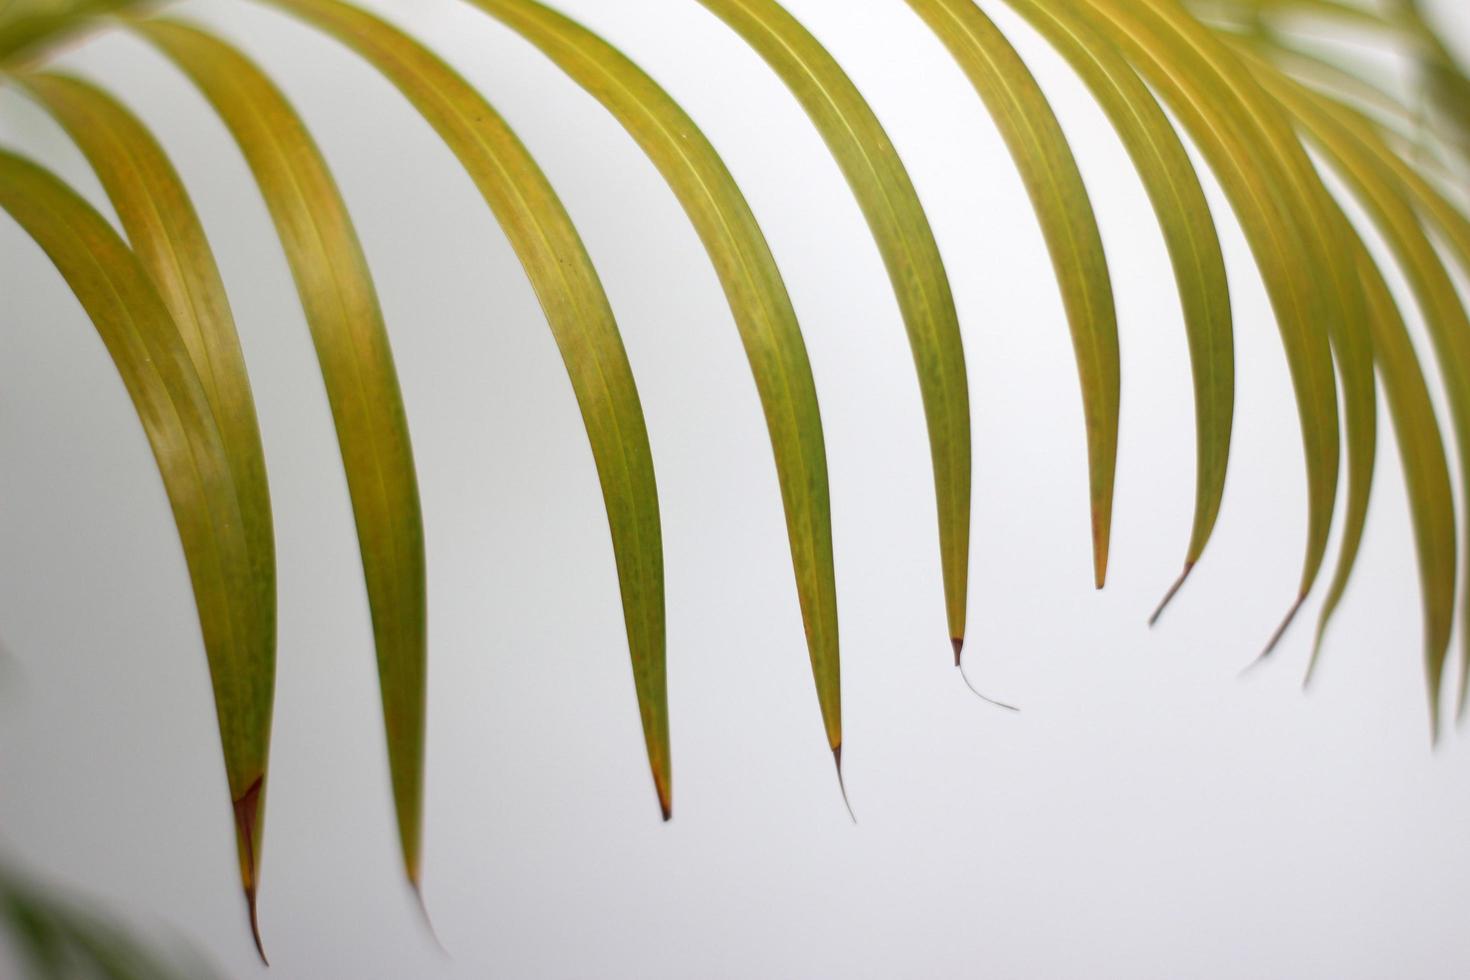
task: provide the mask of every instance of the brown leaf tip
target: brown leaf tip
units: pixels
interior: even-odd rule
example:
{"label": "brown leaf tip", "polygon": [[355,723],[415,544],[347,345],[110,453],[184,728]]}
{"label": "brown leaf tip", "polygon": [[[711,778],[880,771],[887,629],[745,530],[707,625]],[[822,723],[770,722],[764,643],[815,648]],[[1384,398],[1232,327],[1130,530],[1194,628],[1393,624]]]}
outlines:
{"label": "brown leaf tip", "polygon": [[263,965],[269,968],[270,964],[264,950],[258,918],[258,906],[255,888],[246,888],[246,896],[251,932],[257,952]]}
{"label": "brown leaf tip", "polygon": [[1245,667],[1241,672],[1242,677],[1249,673],[1268,660],[1277,648],[1305,603],[1307,597],[1303,593],[1294,603],[1257,658]]}
{"label": "brown leaf tip", "polygon": [[255,946],[263,964],[269,967],[269,962],[263,948],[258,915],[257,886],[258,869],[255,842],[263,780],[262,776],[257,778],[243,794],[233,802],[234,813],[241,850],[241,872],[251,931]]}
{"label": "brown leaf tip", "polygon": [[256,872],[256,860],[254,852],[254,839],[259,815],[260,797],[263,785],[263,776],[256,778],[250,786],[233,804],[237,828],[240,834],[244,849],[244,866],[242,870],[248,887],[254,887]]}
{"label": "brown leaf tip", "polygon": [[961,666],[962,653],[964,644],[964,640],[961,636],[960,638],[952,638],[952,644],[954,655],[954,663],[957,668]]}
{"label": "brown leaf tip", "polygon": [[1277,648],[1304,605],[1307,597],[1303,594],[1294,603],[1277,629],[1273,634],[1257,660],[1261,661],[1267,659]]}
{"label": "brown leaf tip", "polygon": [[1147,624],[1151,628],[1156,626],[1163,614],[1178,594],[1190,576],[1195,566],[1195,562],[1191,561],[1186,563],[1181,574],[1172,585],[1149,619]]}
{"label": "brown leaf tip", "polygon": [[667,778],[661,773],[655,772],[654,776],[655,786],[663,822],[668,823],[672,818],[672,801],[671,788]]}
{"label": "brown leaf tip", "polygon": [[848,796],[842,769],[842,747],[840,743],[833,747],[832,751],[836,767],[836,771],[840,790],[844,804],[854,825],[856,825],[857,821]]}

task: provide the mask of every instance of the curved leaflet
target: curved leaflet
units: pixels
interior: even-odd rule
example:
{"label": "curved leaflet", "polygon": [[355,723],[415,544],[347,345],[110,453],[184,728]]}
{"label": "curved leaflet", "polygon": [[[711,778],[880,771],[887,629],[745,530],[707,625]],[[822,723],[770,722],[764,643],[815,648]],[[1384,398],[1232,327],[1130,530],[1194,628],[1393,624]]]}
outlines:
{"label": "curved leaflet", "polygon": [[94,324],[121,377],[148,438],[171,505],[192,584],[213,685],[225,765],[234,806],[241,875],[257,945],[260,941],[255,915],[274,672],[274,631],[262,601],[242,503],[257,488],[242,484],[198,373],[177,327],[147,270],[102,216],[52,174],[21,158],[0,150],[0,204],[51,258]]}
{"label": "curved leaflet", "polygon": [[647,752],[664,819],[671,815],[672,799],[665,656],[666,646],[661,531],[651,451],[636,387],[609,303],[584,248],[563,206],[528,152],[492,107],[440,59],[386,22],[335,0],[295,0],[277,5],[336,38],[379,70],[414,106],[458,158],[504,229],[538,296],[565,363],[589,437],[607,509],[622,596],[629,645]]}
{"label": "curved leaflet", "polygon": [[304,125],[276,86],[238,50],[209,34],[174,20],[152,19],[131,22],[131,28],[165,54],[195,83],[234,137],[255,178],[279,234],[313,338],[336,429],[355,518],[377,650],[378,670],[395,808],[406,875],[417,890],[420,873],[426,660],[426,595],[422,522],[409,433],[386,331],[365,258],[333,178]]}

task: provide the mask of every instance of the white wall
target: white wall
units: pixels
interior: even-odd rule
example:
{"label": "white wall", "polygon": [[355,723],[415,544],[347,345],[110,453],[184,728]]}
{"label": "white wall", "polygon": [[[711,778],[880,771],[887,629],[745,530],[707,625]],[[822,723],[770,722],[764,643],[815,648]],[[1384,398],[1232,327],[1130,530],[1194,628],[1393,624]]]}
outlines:
{"label": "white wall", "polygon": [[[61,59],[118,91],[161,135],[194,193],[229,285],[260,408],[278,528],[281,644],[261,916],[275,977],[1452,977],[1470,970],[1470,744],[1458,737],[1431,754],[1426,735],[1416,571],[1396,449],[1385,415],[1376,496],[1359,567],[1311,696],[1300,693],[1315,604],[1266,670],[1238,678],[1292,599],[1304,536],[1304,480],[1287,372],[1258,275],[1213,183],[1235,293],[1239,387],[1233,467],[1218,534],[1195,578],[1157,631],[1143,621],[1180,566],[1193,504],[1193,421],[1185,344],[1166,254],[1126,155],[1076,80],[1000,3],[989,3],[1053,96],[1095,198],[1119,297],[1125,385],[1112,573],[1106,592],[1092,591],[1082,423],[1070,346],[1048,260],[1020,183],[978,100],[940,46],[898,0],[789,2],[853,74],[897,142],[927,206],[956,291],[970,359],[976,457],[969,659],[984,688],[1024,708],[1016,717],[975,701],[955,674],[944,627],[927,449],[907,343],[875,249],[837,169],[793,100],[741,41],[691,0],[560,0],[664,81],[724,153],[769,236],[803,322],[827,424],[842,619],[847,779],[860,824],[847,821],[817,717],[766,434],[735,330],[700,244],[652,167],[609,117],[528,45],[462,4],[379,2],[474,80],[515,125],[563,195],[611,294],[639,382],[658,467],[666,543],[677,820],[662,826],[646,774],[604,516],[584,435],[556,350],[514,256],[453,158],[385,83],[337,45],[265,9],[210,1],[183,8],[241,43],[281,79],[332,160],[377,277],[413,426],[428,538],[431,656],[425,892],[447,958],[429,940],[399,874],[364,593],[344,482],[309,337],[263,206],[229,138],[184,79],[132,39],[108,36]],[[192,937],[231,975],[253,976],[207,677],[184,566],[149,450],[101,344],[47,259],[6,218],[0,221],[0,639],[0,849],[39,875],[101,899],[152,934]],[[0,141],[55,167],[100,205],[106,203],[79,155],[36,109],[0,93]]]}

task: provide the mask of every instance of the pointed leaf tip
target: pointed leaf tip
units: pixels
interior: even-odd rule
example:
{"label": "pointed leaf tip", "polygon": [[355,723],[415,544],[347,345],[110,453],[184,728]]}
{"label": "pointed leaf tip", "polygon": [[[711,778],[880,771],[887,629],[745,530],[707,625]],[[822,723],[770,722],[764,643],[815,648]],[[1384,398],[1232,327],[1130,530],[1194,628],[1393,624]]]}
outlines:
{"label": "pointed leaf tip", "polygon": [[263,966],[269,967],[270,963],[263,948],[263,943],[259,925],[257,896],[254,887],[245,888],[245,893],[252,936],[256,949]]}
{"label": "pointed leaf tip", "polygon": [[954,661],[956,668],[961,666],[962,653],[964,642],[964,638],[952,638],[952,643],[954,655]]}
{"label": "pointed leaf tip", "polygon": [[671,788],[667,780],[659,773],[655,773],[654,777],[656,792],[658,799],[663,822],[668,823],[672,818],[672,801]]}
{"label": "pointed leaf tip", "polygon": [[1020,709],[1010,704],[997,700],[986,695],[977,688],[970,680],[962,664],[958,666],[962,679],[969,690],[981,700],[996,707],[1019,714]]}
{"label": "pointed leaf tip", "polygon": [[255,846],[260,831],[259,822],[262,797],[263,777],[257,777],[247,790],[233,802],[239,852],[240,868],[252,937],[263,965],[270,966],[264,951],[258,917],[258,857]]}
{"label": "pointed leaf tip", "polygon": [[[952,636],[963,633],[969,569],[972,449],[969,394],[958,314],[939,247],[911,178],[875,112],[843,68],[819,40],[776,0],[699,0],[702,4],[739,34],[783,82],[808,115],[842,173],[865,218],[888,275],[912,351],[928,434],[938,519],[941,566],[948,628]],[[833,620],[827,640],[833,652],[823,656],[822,699],[825,714],[830,714],[829,737],[839,730],[838,662],[834,597],[824,612]],[[829,532],[824,528],[823,551],[830,551]],[[824,580],[823,587],[835,596],[835,586]],[[812,649],[814,666],[820,651]]]}
{"label": "pointed leaf tip", "polygon": [[1172,585],[1148,621],[1148,626],[1152,628],[1156,626],[1162,615],[1178,594],[1191,574],[1195,566],[1195,562],[1187,562],[1181,574]]}
{"label": "pointed leaf tip", "polygon": [[435,929],[428,911],[421,885],[416,874],[410,883],[422,922],[426,929],[431,940],[441,955],[448,957],[448,952],[439,938]]}
{"label": "pointed leaf tip", "polygon": [[1260,655],[1258,660],[1262,661],[1267,659],[1276,649],[1302,608],[1306,599],[1306,595],[1301,595],[1294,603]]}
{"label": "pointed leaf tip", "polygon": [[1268,660],[1276,649],[1303,606],[1307,597],[1303,593],[1295,602],[1258,657],[1254,660],[1241,671],[1241,676],[1247,674]]}
{"label": "pointed leaf tip", "polygon": [[842,746],[839,744],[832,749],[840,790],[844,804],[854,825],[856,825],[857,821],[846,790],[842,769]]}
{"label": "pointed leaf tip", "polygon": [[1120,362],[1116,309],[1104,246],[1083,178],[1062,127],[1042,87],[1003,32],[976,3],[965,0],[908,0],[908,5],[935,33],[971,82],[1009,150],[1036,213],[1060,289],[1078,369],[1086,431],[1095,583],[1101,589],[1105,580],[1117,460],[1120,389]]}

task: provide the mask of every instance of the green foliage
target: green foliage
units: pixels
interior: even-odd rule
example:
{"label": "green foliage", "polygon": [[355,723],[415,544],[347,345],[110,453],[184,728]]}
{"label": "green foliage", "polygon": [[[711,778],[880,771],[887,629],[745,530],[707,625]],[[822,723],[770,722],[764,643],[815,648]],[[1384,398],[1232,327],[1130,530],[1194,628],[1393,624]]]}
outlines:
{"label": "green foliage", "polygon": [[0,933],[9,936],[16,962],[9,964],[0,958],[0,966],[23,966],[34,980],[207,980],[217,974],[196,956],[183,950],[164,950],[149,946],[132,935],[125,927],[70,899],[64,899],[0,866]]}
{"label": "green foliage", "polygon": [[[1188,136],[1222,188],[1251,248],[1275,312],[1296,398],[1308,487],[1308,529],[1300,588],[1268,654],[1321,577],[1341,484],[1346,487],[1340,551],[1323,604],[1313,664],[1356,563],[1376,462],[1379,382],[1396,431],[1419,554],[1431,727],[1437,738],[1461,550],[1470,554],[1470,520],[1457,537],[1450,466],[1421,365],[1384,277],[1318,171],[1308,145],[1337,172],[1390,248],[1429,326],[1458,444],[1460,493],[1470,496],[1470,324],[1450,266],[1470,274],[1470,220],[1456,201],[1470,157],[1470,78],[1414,0],[1006,0],[1075,70],[1116,128],[1150,197],[1168,248],[1188,333],[1198,438],[1195,515],[1184,575],[1203,557],[1220,510],[1231,440],[1235,374],[1230,296],[1214,220],[1183,138]],[[60,43],[122,22],[173,60],[200,89],[238,142],[278,230],[320,358],[354,510],[376,645],[389,764],[406,877],[419,886],[427,650],[424,540],[406,415],[370,273],[327,164],[281,91],[225,40],[121,0],[20,0],[0,5],[0,74],[52,113],[85,153],[117,211],[127,241],[73,191],[26,159],[0,150],[0,204],[54,261],[95,323],[133,398],[170,496],[200,615],[252,924],[259,877],[275,657],[275,558],[265,464],[245,362],[205,234],[164,150],[129,111],[97,86],[35,70]],[[540,299],[581,408],[607,507],[647,755],[664,818],[672,812],[662,543],[652,453],[632,371],[596,272],[553,188],[514,133],[477,91],[402,30],[341,0],[263,0],[342,42],[390,80],[459,159],[504,229]],[[603,40],[537,0],[468,0],[531,42],[610,111],[656,165],[702,239],[734,314],[769,429],[820,710],[840,774],[842,740],[838,620],[824,436],[810,363],[782,277],[742,192],[698,126],[648,74]],[[916,191],[877,118],[836,60],[775,0],[699,0],[760,54],[802,105],[845,175],[883,257],[913,352],[933,463],[947,628],[957,665],[964,637],[970,542],[970,412],[960,328],[944,265]],[[1020,54],[973,0],[907,0],[963,69],[1015,159],[1053,259],[1073,341],[1085,409],[1096,585],[1105,583],[1121,391],[1116,320],[1106,254],[1072,148]],[[1409,88],[1375,79],[1332,41],[1343,27],[1401,53],[1417,70]],[[66,927],[3,891],[7,912],[45,959]],[[1463,582],[1461,616],[1470,615],[1470,581]]]}

